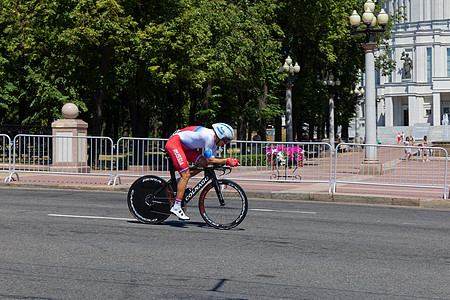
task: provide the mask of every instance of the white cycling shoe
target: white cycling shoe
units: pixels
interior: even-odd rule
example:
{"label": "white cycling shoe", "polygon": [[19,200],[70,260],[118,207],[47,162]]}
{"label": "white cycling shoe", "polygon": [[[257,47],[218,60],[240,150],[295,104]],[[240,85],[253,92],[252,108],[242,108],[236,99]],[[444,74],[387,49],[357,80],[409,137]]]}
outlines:
{"label": "white cycling shoe", "polygon": [[179,219],[184,220],[189,220],[190,218],[185,214],[181,208],[178,210],[176,210],[173,206],[170,210],[170,212],[176,215]]}

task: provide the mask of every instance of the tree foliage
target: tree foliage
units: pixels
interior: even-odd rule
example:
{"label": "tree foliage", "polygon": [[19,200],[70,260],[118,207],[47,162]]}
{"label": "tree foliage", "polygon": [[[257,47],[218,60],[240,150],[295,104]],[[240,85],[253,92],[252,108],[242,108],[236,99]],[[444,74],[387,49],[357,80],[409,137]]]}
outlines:
{"label": "tree foliage", "polygon": [[318,78],[323,70],[332,70],[344,84],[337,106],[338,120],[343,124],[350,120],[355,104],[345,95],[354,86],[359,70],[363,68],[363,53],[358,40],[352,37],[347,18],[354,8],[363,4],[357,0],[144,0],[14,0],[5,0],[0,3],[0,122],[4,124],[29,124],[50,125],[54,119],[59,118],[62,105],[68,102],[75,103],[81,110],[80,117],[87,121],[92,135],[149,137],[154,136],[167,137],[177,128],[189,125],[209,125],[218,121],[228,122],[237,128],[239,139],[249,138],[251,132],[256,131],[264,138],[267,125],[273,124],[284,112],[284,76],[278,72],[281,62],[290,54],[302,67],[294,88],[294,113],[297,137],[301,138],[303,128],[318,129],[326,122],[327,95]]}

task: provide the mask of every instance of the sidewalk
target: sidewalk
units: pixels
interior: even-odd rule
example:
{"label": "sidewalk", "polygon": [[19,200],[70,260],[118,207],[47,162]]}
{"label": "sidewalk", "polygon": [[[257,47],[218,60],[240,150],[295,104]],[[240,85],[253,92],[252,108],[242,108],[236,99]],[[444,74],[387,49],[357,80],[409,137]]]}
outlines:
{"label": "sidewalk", "polygon": [[[405,206],[440,209],[450,209],[450,200],[443,199],[443,189],[420,188],[354,184],[338,184],[334,194],[328,193],[329,187],[328,183],[309,183],[305,182],[299,183],[273,182],[235,180],[245,191],[250,201],[255,198],[284,200],[289,201],[311,201],[379,205]],[[127,192],[129,187],[138,177],[121,177],[121,184],[114,186],[108,184],[110,176],[65,175],[55,174],[38,174],[28,173],[19,175],[19,179],[9,183],[4,181],[8,173],[0,173],[0,188],[16,187],[27,188],[51,188],[108,191]],[[188,185],[192,186],[197,182],[194,177]]]}

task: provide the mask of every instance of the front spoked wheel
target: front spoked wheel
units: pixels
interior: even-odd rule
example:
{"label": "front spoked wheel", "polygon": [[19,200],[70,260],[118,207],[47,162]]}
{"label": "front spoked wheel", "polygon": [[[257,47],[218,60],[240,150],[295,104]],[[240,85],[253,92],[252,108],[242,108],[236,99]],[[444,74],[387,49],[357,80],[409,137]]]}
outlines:
{"label": "front spoked wheel", "polygon": [[224,201],[224,205],[220,204],[217,192],[212,182],[205,187],[200,195],[199,206],[200,213],[205,222],[211,226],[218,229],[230,229],[235,227],[243,221],[246,215],[248,208],[248,201],[244,190],[237,184],[232,181],[224,179],[219,179],[217,183],[219,187],[218,192],[221,193]]}
{"label": "front spoked wheel", "polygon": [[131,186],[129,190],[127,199],[129,210],[138,221],[145,223],[158,223],[162,222],[168,218],[170,214],[171,201],[173,194],[172,188],[170,186],[166,181],[159,177],[151,175],[147,175],[136,180]]}

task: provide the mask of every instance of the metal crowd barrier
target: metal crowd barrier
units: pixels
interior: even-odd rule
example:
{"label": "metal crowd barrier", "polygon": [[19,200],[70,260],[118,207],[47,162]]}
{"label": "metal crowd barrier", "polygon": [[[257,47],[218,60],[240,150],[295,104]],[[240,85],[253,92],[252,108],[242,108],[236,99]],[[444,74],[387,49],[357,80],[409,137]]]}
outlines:
{"label": "metal crowd barrier", "polygon": [[[332,159],[329,154],[331,146],[326,143],[294,143],[233,141],[232,143],[218,150],[218,157],[235,157],[241,161],[241,167],[234,169],[232,173],[225,177],[238,180],[254,180],[296,182],[323,182],[328,183],[331,192],[332,172]],[[121,183],[120,177],[138,177],[149,174],[164,177],[169,177],[167,159],[161,150],[165,145],[167,139],[133,138],[122,138],[117,142],[115,161],[116,175],[114,179],[114,184]]]}
{"label": "metal crowd barrier", "polygon": [[115,164],[116,172],[113,183],[115,186],[118,180],[120,184],[120,177],[138,177],[146,175],[156,175],[162,177],[168,177],[168,163],[163,152],[160,150],[164,148],[167,139],[141,138],[120,138],[116,145],[116,149]]}
{"label": "metal crowd barrier", "polygon": [[10,177],[12,172],[11,161],[11,140],[9,136],[4,134],[0,134],[0,172],[4,172],[8,173],[8,177],[4,179],[6,180],[4,181],[8,181]]}
{"label": "metal crowd barrier", "polygon": [[[330,155],[331,145],[327,143],[293,143],[250,141],[235,141],[219,149],[218,157],[235,157],[241,161],[241,166],[225,177],[236,180],[294,182],[320,182],[329,184],[329,192],[336,192],[337,184],[353,184],[443,189],[444,199],[447,199],[447,169],[448,153],[444,148],[434,147],[356,144],[342,143],[337,145],[334,155]],[[121,177],[138,177],[150,174],[168,178],[168,162],[163,151],[167,139],[135,138],[120,138],[116,144],[108,137],[32,135],[18,134],[13,141],[6,135],[0,133],[0,171],[9,174],[5,181],[12,181],[14,174],[19,181],[19,173],[44,173],[110,176],[109,184],[117,185]],[[364,160],[364,154],[367,149],[376,150],[378,162],[369,164]],[[407,155],[409,149],[412,154],[409,162]]]}
{"label": "metal crowd barrier", "polygon": [[[403,146],[341,143],[336,146],[336,151],[334,167],[334,176],[333,193],[336,192],[336,187],[338,183],[352,184],[411,187],[416,188],[434,188],[443,190],[443,198],[447,199],[447,168],[448,154],[445,149],[438,147]],[[370,146],[370,151],[376,150],[377,157],[378,161],[371,161],[365,160],[365,152]]]}
{"label": "metal crowd barrier", "polygon": [[272,181],[295,182],[320,182],[329,183],[329,189],[331,192],[332,172],[332,157],[330,154],[331,145],[327,143],[295,142],[291,143],[281,142],[236,141],[224,147],[225,154],[219,154],[219,156],[226,157],[235,157],[241,161],[241,167],[235,169],[227,176],[231,179],[242,180]]}
{"label": "metal crowd barrier", "polygon": [[47,135],[28,135],[20,134],[14,137],[12,159],[12,169],[9,179],[10,181],[13,174],[24,173],[43,173],[66,174],[89,175],[105,175],[110,177],[108,184],[112,183],[114,175],[113,170],[112,158],[114,154],[114,143],[110,138],[106,137]]}

